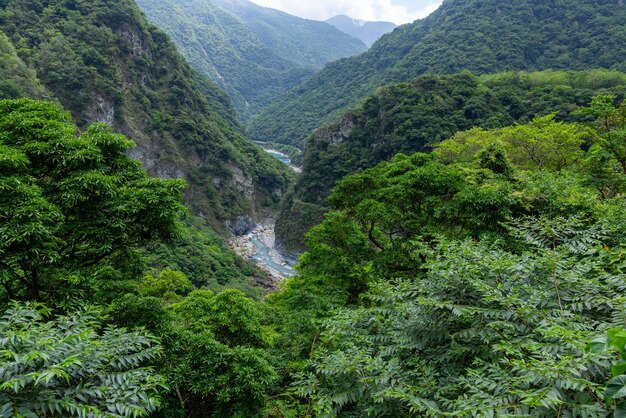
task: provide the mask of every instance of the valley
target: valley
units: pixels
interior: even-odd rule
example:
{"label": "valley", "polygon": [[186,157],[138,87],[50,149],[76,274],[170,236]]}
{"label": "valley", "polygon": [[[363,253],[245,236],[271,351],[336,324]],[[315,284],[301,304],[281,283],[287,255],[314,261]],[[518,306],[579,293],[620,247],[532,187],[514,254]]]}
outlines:
{"label": "valley", "polygon": [[[296,273],[293,270],[296,260],[288,258],[280,252],[276,245],[275,226],[275,219],[268,219],[263,222],[255,225],[249,233],[231,238],[229,244],[234,251],[241,256],[253,261],[260,267],[269,273],[272,278],[273,286],[274,290],[278,289],[279,282],[285,279],[291,277]],[[300,168],[291,164],[291,159],[285,154],[279,151],[264,147],[266,143],[261,142],[257,142],[269,155],[287,165],[297,173],[301,172]]]}
{"label": "valley", "polygon": [[425,418],[458,417],[617,418],[626,417],[626,5],[625,0],[495,0],[287,2],[265,0],[0,0],[0,418],[27,417],[178,418]]}
{"label": "valley", "polygon": [[298,173],[302,173],[302,168],[293,164],[290,156],[280,151],[274,149],[266,142],[255,141],[255,143],[261,147],[267,154],[290,167],[294,172]]}

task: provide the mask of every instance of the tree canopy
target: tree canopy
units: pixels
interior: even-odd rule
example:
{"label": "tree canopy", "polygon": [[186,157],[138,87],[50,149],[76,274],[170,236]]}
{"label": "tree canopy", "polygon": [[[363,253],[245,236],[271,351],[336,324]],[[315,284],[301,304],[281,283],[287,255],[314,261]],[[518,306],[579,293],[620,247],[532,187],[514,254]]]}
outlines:
{"label": "tree canopy", "polygon": [[[392,84],[377,90],[357,109],[346,113],[339,123],[319,130],[309,138],[303,159],[304,163],[303,171],[292,193],[283,200],[277,223],[277,237],[289,251],[303,251],[303,234],[322,219],[321,214],[328,208],[325,199],[336,182],[346,176],[388,160],[400,152],[407,154],[430,151],[434,146],[458,133],[477,128],[471,135],[476,138],[481,131],[497,128],[524,138],[548,128],[561,129],[560,122],[585,122],[590,117],[575,112],[577,108],[588,106],[594,96],[613,95],[612,106],[624,99],[626,76],[622,73],[612,71],[592,70],[582,72],[548,71],[533,73],[503,73],[477,77],[466,72],[449,76],[425,75],[409,83]],[[577,133],[570,139],[569,135],[575,132],[563,132],[559,139],[568,143],[558,143],[547,130],[536,142],[545,152],[564,155],[572,152],[580,141],[589,143],[582,127],[570,126]],[[556,124],[540,119],[553,113]],[[519,153],[511,153],[511,145],[508,150],[510,159],[517,158]],[[567,161],[551,161],[550,164],[567,164]],[[551,140],[550,144],[542,142],[547,138]],[[528,148],[530,143],[518,145]],[[461,133],[458,138],[471,134]],[[535,118],[537,123],[528,125]],[[513,128],[516,123],[523,125]]]}
{"label": "tree canopy", "polygon": [[124,154],[135,144],[101,124],[93,125],[79,135],[68,114],[54,104],[23,99],[0,101],[0,147],[2,154],[0,165],[2,195],[0,199],[0,252],[1,256],[0,277],[3,299],[53,300],[59,303],[71,303],[73,299],[84,299],[100,286],[114,286],[115,270],[133,277],[137,261],[133,253],[141,245],[153,240],[174,238],[179,230],[178,220],[183,212],[182,195],[185,184],[182,180],[163,180],[148,177],[139,164]]}
{"label": "tree canopy", "polygon": [[67,316],[58,316],[50,320],[48,310],[33,304],[21,305],[13,304],[0,319],[0,416],[21,418],[43,416],[84,417],[110,418],[115,417],[144,417],[157,410],[161,404],[161,392],[166,388],[164,378],[145,364],[155,360],[161,355],[160,348],[155,338],[144,333],[112,328],[100,329],[100,323],[91,312],[82,312]]}

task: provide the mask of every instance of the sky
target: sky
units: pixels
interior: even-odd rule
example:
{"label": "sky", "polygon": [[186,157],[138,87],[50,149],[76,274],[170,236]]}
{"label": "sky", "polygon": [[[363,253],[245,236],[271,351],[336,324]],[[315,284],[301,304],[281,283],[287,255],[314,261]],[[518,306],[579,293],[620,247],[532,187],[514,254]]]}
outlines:
{"label": "sky", "polygon": [[353,18],[374,21],[389,21],[399,24],[408,23],[427,16],[439,7],[441,0],[250,0],[262,6],[278,9],[299,17],[318,20],[323,20],[336,15],[343,14]]}

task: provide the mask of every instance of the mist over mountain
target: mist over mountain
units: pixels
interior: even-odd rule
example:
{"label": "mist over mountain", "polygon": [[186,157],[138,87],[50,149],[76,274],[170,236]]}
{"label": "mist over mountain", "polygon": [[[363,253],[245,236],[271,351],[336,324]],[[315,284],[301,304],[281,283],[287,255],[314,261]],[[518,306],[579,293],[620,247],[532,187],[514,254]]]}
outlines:
{"label": "mist over mountain", "polygon": [[369,47],[383,35],[392,31],[398,26],[392,22],[372,21],[366,21],[350,18],[349,16],[341,15],[337,15],[326,20],[326,22],[332,25],[341,31],[361,40]]}

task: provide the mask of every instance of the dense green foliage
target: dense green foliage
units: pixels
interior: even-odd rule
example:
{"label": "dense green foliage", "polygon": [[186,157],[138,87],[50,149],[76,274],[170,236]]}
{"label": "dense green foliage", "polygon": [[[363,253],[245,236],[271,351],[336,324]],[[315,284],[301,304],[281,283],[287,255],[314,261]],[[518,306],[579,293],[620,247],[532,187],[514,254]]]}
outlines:
{"label": "dense green foliage", "polygon": [[[179,416],[184,408],[194,416],[205,416],[208,408],[214,416],[252,415],[262,409],[266,397],[278,381],[277,364],[267,350],[271,335],[260,327],[264,315],[257,304],[240,291],[230,289],[217,294],[195,288],[237,285],[258,296],[249,279],[260,272],[223,248],[223,242],[196,220],[181,229],[183,181],[149,178],[125,152],[134,144],[104,125],[95,123],[79,135],[69,116],[52,103],[23,99],[0,101],[0,265],[0,305],[9,309],[0,324],[0,416],[144,416],[155,411],[165,397],[164,416]],[[106,306],[106,317],[80,313],[58,317],[58,313],[78,311],[86,304]],[[54,312],[31,305],[8,304],[7,298],[48,303],[55,311],[49,320],[41,315]],[[157,360],[159,349],[146,329],[161,339],[165,356]],[[136,329],[130,333],[117,328],[103,327],[103,322]],[[169,266],[189,271],[191,279]],[[153,271],[142,274],[147,263]],[[166,377],[170,386],[164,386],[162,376]]]}
{"label": "dense green foliage", "polygon": [[[7,306],[7,298],[46,302],[58,312],[74,312],[86,303],[108,306],[106,318],[82,314],[54,316],[47,322],[34,307],[12,304],[0,326],[0,373],[4,377],[0,389],[0,416],[130,416],[145,416],[159,407],[161,396],[165,398],[164,416],[180,416],[180,401],[191,416],[205,416],[208,408],[214,416],[253,415],[262,409],[266,397],[278,383],[278,365],[267,350],[271,334],[261,329],[262,312],[255,302],[240,291],[230,289],[217,294],[196,288],[240,287],[256,297],[260,292],[252,279],[262,277],[261,271],[224,249],[223,241],[196,218],[181,226],[183,181],[150,178],[139,168],[140,164],[124,154],[134,144],[101,123],[92,125],[79,134],[70,117],[53,103],[25,99],[0,101],[0,260],[0,305]],[[160,361],[155,340],[139,327],[149,330],[161,339],[165,355]],[[102,327],[102,321],[134,329],[133,333]],[[173,386],[165,387],[161,375]],[[158,369],[160,375],[155,375],[149,365]]]}
{"label": "dense green foliage", "polygon": [[129,327],[144,326],[162,338],[164,349],[163,362],[158,365],[158,370],[166,376],[171,388],[166,399],[168,405],[156,416],[173,417],[183,416],[200,417],[229,417],[234,416],[249,417],[260,416],[268,395],[277,389],[279,365],[267,349],[270,343],[270,336],[267,330],[261,326],[262,314],[260,306],[237,290],[226,290],[218,294],[207,291],[194,291],[182,300],[166,307],[162,299],[129,295],[114,302],[110,309],[110,320],[116,324]]}
{"label": "dense green foliage", "polygon": [[11,299],[47,300],[62,304],[69,304],[102,294],[112,297],[119,288],[119,276],[130,278],[137,274],[138,260],[135,253],[140,245],[156,240],[170,239],[179,233],[178,219],[183,210],[182,193],[185,183],[181,180],[165,180],[150,178],[139,167],[139,163],[124,155],[134,144],[102,124],[93,125],[79,135],[68,114],[59,110],[54,104],[23,99],[0,101],[0,191],[0,298]]}
{"label": "dense green foliage", "polygon": [[0,319],[0,416],[21,418],[49,416],[109,418],[116,417],[144,417],[158,409],[161,403],[160,393],[165,388],[164,379],[144,364],[156,360],[160,355],[160,349],[154,337],[140,333],[111,328],[100,330],[100,325],[91,312],[83,312],[68,316],[58,316],[47,322],[48,311],[35,305],[23,305],[13,304]]}
{"label": "dense green foliage", "polygon": [[0,3],[0,28],[10,39],[19,57],[31,70],[35,70],[42,83],[71,113],[81,129],[96,121],[107,122],[114,130],[124,133],[138,144],[131,154],[142,162],[150,174],[168,178],[185,178],[191,186],[186,196],[194,214],[203,214],[214,228],[223,229],[223,222],[241,215],[249,215],[277,204],[276,192],[287,187],[291,173],[252,144],[242,135],[235,121],[235,113],[227,96],[207,80],[195,73],[177,52],[173,43],[160,31],[147,23],[139,9],[132,0],[98,1],[50,0],[11,0]]}
{"label": "dense green foliage", "polygon": [[[179,229],[181,181],[150,179],[123,152],[132,143],[99,124],[78,135],[68,116],[53,104],[26,100],[0,102],[0,137],[5,203],[0,226],[11,247],[3,248],[3,259],[15,260],[13,272],[5,270],[4,283],[22,299],[49,301],[58,311],[46,323],[32,305],[12,304],[0,324],[1,340],[10,350],[0,350],[1,373],[13,373],[1,388],[2,410],[39,411],[54,409],[66,416],[91,408],[108,409],[102,416],[141,416],[161,405],[151,416],[171,417],[444,416],[574,416],[603,417],[622,410],[624,381],[623,338],[626,279],[626,222],[624,154],[626,147],[626,106],[613,95],[602,94],[572,112],[579,121],[557,120],[553,113],[508,127],[460,131],[439,145],[433,153],[399,154],[387,161],[340,180],[328,198],[333,208],[308,235],[310,250],[300,260],[299,273],[265,301],[258,302],[236,289],[196,290],[211,283],[169,267],[168,254],[157,246],[147,246],[143,258],[126,251],[110,253],[117,238],[137,234],[144,240],[172,237]],[[46,292],[33,292],[15,276],[36,270],[45,278]],[[72,314],[81,303],[94,303],[104,307],[103,316]],[[60,239],[71,241],[72,252],[55,257]],[[141,258],[153,265],[153,271],[141,271]],[[15,199],[28,199],[27,204],[13,205]],[[100,286],[107,273],[109,288]],[[85,379],[84,369],[97,369]],[[145,187],[137,192],[134,180]],[[20,263],[28,257],[37,263]]]}
{"label": "dense green foliage", "polygon": [[[616,406],[614,399],[621,399],[624,366],[613,350],[600,347],[597,339],[590,350],[586,342],[614,327],[624,327],[625,280],[623,235],[625,230],[624,175],[614,144],[625,145],[626,107],[614,108],[613,97],[601,96],[577,113],[598,116],[598,124],[563,124],[545,116],[525,125],[480,132],[483,146],[477,150],[474,142],[458,140],[476,132],[457,135],[439,148],[459,151],[453,159],[448,153],[403,155],[340,181],[330,197],[334,210],[309,235],[309,251],[301,259],[300,274],[271,300],[278,308],[297,313],[282,320],[284,351],[297,375],[293,389],[310,402],[311,413],[324,416],[538,416],[547,417],[570,416],[606,417]],[[567,139],[580,147],[557,149],[568,161],[564,164],[546,164],[554,155],[544,153],[542,161],[519,144],[544,139]],[[611,176],[597,177],[597,155],[605,155],[603,166]],[[581,131],[585,133],[585,149],[581,148]],[[304,366],[297,359],[310,358]]]}
{"label": "dense green foliage", "polygon": [[[477,78],[468,73],[449,76],[423,76],[411,83],[402,83],[384,87],[368,98],[360,108],[345,115],[339,124],[317,131],[307,142],[303,171],[292,196],[284,200],[277,224],[277,236],[291,250],[301,250],[303,233],[319,221],[325,205],[324,200],[335,183],[345,176],[390,159],[398,152],[409,153],[425,151],[459,131],[480,127],[487,129],[506,126],[552,112],[561,120],[576,120],[583,116],[571,115],[576,106],[587,105],[595,94],[612,92],[622,99],[626,90],[626,74],[611,71],[593,70],[584,72],[504,73]],[[543,146],[555,147],[554,152],[564,152],[558,142]]]}
{"label": "dense green foliage", "polygon": [[[27,99],[0,101],[0,312],[0,416],[315,418],[320,417],[618,417],[626,415],[626,107],[624,74],[602,70],[578,72],[504,73],[477,78],[468,72],[453,76],[428,76],[383,88],[336,125],[319,131],[308,142],[302,181],[292,193],[284,194],[289,175],[241,137],[227,102],[212,99],[224,97],[187,68],[164,35],[147,25],[131,1],[0,0],[0,26],[9,38],[0,37],[1,70],[22,89],[1,90],[9,96],[46,94],[37,81],[79,118],[79,128],[57,104]],[[264,300],[259,297],[260,271],[226,249],[211,224],[268,209],[281,197],[290,203],[282,211],[319,224],[307,233],[308,251],[301,256],[297,274]],[[570,23],[583,8],[592,23],[611,22],[625,2],[597,1],[591,12],[581,2],[557,3],[567,19],[550,18],[553,3],[546,4],[524,23],[543,41],[532,20]],[[173,165],[144,158],[145,165],[163,178],[178,177],[176,158],[186,158],[200,169],[181,174],[194,180],[186,198],[205,219],[187,213],[182,205],[185,181],[150,177],[132,157],[153,152]],[[139,146],[96,120],[93,103],[123,131],[139,138]],[[497,23],[531,3],[526,1],[485,16]],[[597,26],[598,34],[612,48],[615,28]],[[572,45],[555,25],[553,48]],[[154,102],[161,106],[157,129],[147,110]],[[493,1],[466,1],[483,12]],[[443,10],[465,7],[457,0],[449,0]],[[547,46],[539,56],[550,57],[557,53]],[[119,97],[109,108],[112,91]]]}
{"label": "dense green foliage", "polygon": [[204,288],[217,291],[227,288],[237,288],[254,297],[260,296],[261,290],[267,276],[267,272],[262,271],[251,262],[240,257],[224,245],[223,238],[218,235],[202,220],[196,217],[191,217],[184,220],[182,234],[169,242],[154,242],[146,245],[143,258],[148,267],[148,271],[155,276],[160,274],[165,269],[172,269],[184,273],[197,288]]}
{"label": "dense green foliage", "polygon": [[[391,416],[442,416],[446,413],[469,417],[524,416],[577,416],[604,417],[611,408],[609,402],[603,403],[600,385],[606,379],[610,353],[585,353],[586,341],[600,329],[625,324],[620,312],[623,307],[624,275],[615,272],[601,252],[593,249],[601,242],[593,228],[559,218],[549,221],[532,219],[508,232],[528,236],[531,245],[520,254],[469,241],[453,242],[439,241],[432,250],[416,245],[414,249],[421,252],[423,273],[415,279],[402,280],[392,285],[381,283],[374,285],[364,300],[366,306],[344,311],[326,323],[311,365],[312,373],[300,376],[297,392],[311,397],[319,414]],[[538,244],[544,239],[554,247]],[[538,220],[545,229],[533,227]]]}
{"label": "dense green foliage", "polygon": [[242,121],[259,111],[280,95],[306,80],[326,63],[363,52],[366,48],[364,44],[324,23],[295,17],[279,11],[262,7],[246,0],[228,1],[198,0],[137,0],[138,4],[145,12],[149,20],[167,32],[190,63],[197,71],[208,76],[232,98]]}
{"label": "dense green foliage", "polygon": [[372,48],[362,55],[332,63],[305,83],[281,97],[249,123],[249,132],[254,140],[270,140],[301,146],[314,129],[333,122],[349,107],[357,105],[378,87],[389,83],[410,81],[424,73],[449,74],[467,70],[480,74],[514,70],[536,71],[550,68],[557,69],[579,70],[591,68],[607,68],[625,71],[626,25],[626,4],[620,0],[577,0],[573,1],[539,0],[446,0],[440,8],[429,17],[398,28],[374,44]]}
{"label": "dense green foliage", "polygon": [[367,21],[365,22],[356,20],[344,15],[339,15],[327,19],[326,22],[334,26],[341,31],[361,40],[369,47],[371,47],[373,43],[385,34],[393,31],[396,27],[395,23],[378,21]]}
{"label": "dense green foliage", "polygon": [[43,98],[45,95],[45,89],[37,78],[35,72],[27,67],[23,61],[18,56],[13,46],[7,37],[0,30],[0,81],[0,99],[24,97],[30,97]]}

